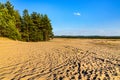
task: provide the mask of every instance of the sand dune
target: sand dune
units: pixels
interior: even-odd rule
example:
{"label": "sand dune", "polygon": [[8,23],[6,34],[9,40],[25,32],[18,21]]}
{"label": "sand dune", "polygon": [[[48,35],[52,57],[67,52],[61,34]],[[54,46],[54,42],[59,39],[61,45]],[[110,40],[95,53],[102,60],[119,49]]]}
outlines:
{"label": "sand dune", "polygon": [[0,39],[0,80],[120,80],[120,40],[116,40],[92,39],[93,40],[87,39],[58,39],[58,38],[52,40],[48,42],[24,42]]}

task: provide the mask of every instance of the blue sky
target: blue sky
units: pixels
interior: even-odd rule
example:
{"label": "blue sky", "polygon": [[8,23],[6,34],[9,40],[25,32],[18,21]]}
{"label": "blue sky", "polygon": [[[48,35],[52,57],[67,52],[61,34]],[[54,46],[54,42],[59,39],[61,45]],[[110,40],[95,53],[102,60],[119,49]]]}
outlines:
{"label": "blue sky", "polygon": [[[19,11],[22,16],[22,12],[24,9],[28,9],[30,13],[34,11],[38,12],[39,13],[47,14],[51,20],[52,25],[53,27],[53,31],[55,35],[93,35],[110,36],[120,36],[120,0],[10,0],[10,2],[14,5],[15,9],[19,10]],[[4,2],[7,0],[0,0],[0,2]]]}

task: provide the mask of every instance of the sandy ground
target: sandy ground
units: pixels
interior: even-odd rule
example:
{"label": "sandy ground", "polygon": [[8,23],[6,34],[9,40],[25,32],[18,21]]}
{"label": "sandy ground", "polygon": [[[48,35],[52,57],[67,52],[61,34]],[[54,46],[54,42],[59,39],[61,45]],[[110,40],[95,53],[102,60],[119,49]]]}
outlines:
{"label": "sandy ground", "polygon": [[27,43],[27,42],[14,41],[7,39],[0,39],[0,80],[120,80],[120,40],[115,40],[95,39],[60,39],[56,38],[48,42],[31,42]]}

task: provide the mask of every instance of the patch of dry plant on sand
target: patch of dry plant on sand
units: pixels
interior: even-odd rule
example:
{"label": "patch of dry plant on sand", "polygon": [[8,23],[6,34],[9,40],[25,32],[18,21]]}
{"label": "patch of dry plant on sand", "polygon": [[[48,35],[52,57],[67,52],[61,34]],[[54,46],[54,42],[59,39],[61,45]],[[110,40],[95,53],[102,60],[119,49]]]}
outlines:
{"label": "patch of dry plant on sand", "polygon": [[[0,80],[120,80],[120,47],[119,45],[115,45],[113,49],[107,45],[103,45],[95,44],[96,43],[107,41],[108,40],[99,40],[79,39],[55,39],[49,42],[42,42],[30,43],[14,41],[14,42],[5,41],[1,41],[0,48]],[[111,44],[114,44],[113,41],[111,41]]]}

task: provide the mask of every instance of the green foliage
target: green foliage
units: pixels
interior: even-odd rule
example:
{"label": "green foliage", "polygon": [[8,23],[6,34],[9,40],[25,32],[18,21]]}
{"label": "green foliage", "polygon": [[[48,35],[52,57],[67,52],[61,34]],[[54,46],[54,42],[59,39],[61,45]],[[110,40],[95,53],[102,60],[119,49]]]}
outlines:
{"label": "green foliage", "polygon": [[18,30],[16,29],[14,20],[15,18],[8,14],[8,11],[5,7],[4,9],[1,9],[0,12],[1,12],[0,19],[0,36],[7,37],[13,39],[15,39],[16,41],[16,39],[20,40],[21,38],[21,36]]}
{"label": "green foliage", "polygon": [[0,36],[6,37],[17,40],[30,41],[46,41],[51,39],[49,38],[53,38],[52,26],[51,25],[50,20],[46,14],[45,15],[37,13],[38,12],[34,12],[31,14],[30,15],[28,11],[26,8],[23,12],[23,14],[22,18],[17,10],[14,10],[14,6],[12,6],[12,4],[8,1],[4,4],[0,3]]}

